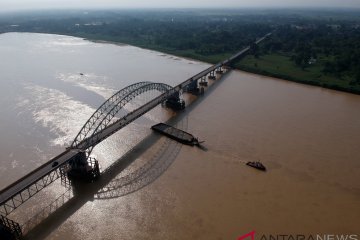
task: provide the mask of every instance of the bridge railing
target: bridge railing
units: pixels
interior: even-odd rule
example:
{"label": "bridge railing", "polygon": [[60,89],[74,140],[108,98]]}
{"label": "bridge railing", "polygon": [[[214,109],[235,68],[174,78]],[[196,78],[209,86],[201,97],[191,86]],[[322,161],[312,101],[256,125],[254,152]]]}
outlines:
{"label": "bridge railing", "polygon": [[5,216],[9,215],[12,212],[39,192],[46,187],[52,183],[56,180],[61,177],[65,177],[65,173],[63,172],[63,168],[61,165],[60,167],[55,169],[36,181],[31,183],[23,189],[21,189],[1,203],[0,208],[0,213]]}

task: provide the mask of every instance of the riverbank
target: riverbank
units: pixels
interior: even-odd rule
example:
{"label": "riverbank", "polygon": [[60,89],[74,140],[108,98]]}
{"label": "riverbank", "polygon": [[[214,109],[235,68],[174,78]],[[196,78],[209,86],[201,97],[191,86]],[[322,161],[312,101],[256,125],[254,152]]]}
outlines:
{"label": "riverbank", "polygon": [[235,53],[229,52],[210,55],[202,55],[195,52],[195,50],[177,50],[159,46],[159,45],[146,44],[132,40],[121,39],[119,40],[110,37],[104,36],[84,34],[73,34],[66,36],[71,36],[80,37],[86,40],[98,43],[105,43],[117,45],[129,45],[160,52],[192,60],[200,61],[206,63],[215,64],[233,55]]}
{"label": "riverbank", "polygon": [[235,68],[248,72],[295,82],[310,85],[356,94],[360,94],[360,84],[352,84],[350,77],[346,78],[336,77],[332,75],[323,73],[322,70],[323,69],[322,58],[320,57],[318,62],[313,65],[306,68],[307,69],[302,69],[294,64],[290,59],[290,57],[279,54],[271,54],[265,55],[256,58],[252,55],[248,55],[240,61],[235,64]]}
{"label": "riverbank", "polygon": [[271,38],[258,47],[254,46],[253,51],[257,58],[244,58],[236,68],[250,72],[316,86],[360,94],[360,49],[359,13],[351,11],[347,12],[341,11],[328,12],[320,10],[308,11],[291,10],[294,14],[289,14],[289,8],[285,11],[259,11],[252,12],[240,10],[233,11],[225,10],[193,10],[152,11],[95,11],[87,12],[77,11],[65,15],[61,12],[54,12],[41,14],[31,13],[21,16],[4,16],[0,22],[0,32],[25,32],[58,34],[79,37],[95,41],[108,42],[116,44],[127,44],[168,54],[214,64],[227,58],[252,42],[258,37],[270,32],[274,33]]}
{"label": "riverbank", "polygon": [[[241,59],[235,63],[233,67],[240,70],[265,76],[273,77],[289,81],[326,88],[360,95],[360,85],[351,85],[349,80],[346,80],[322,74],[319,69],[319,63],[317,66],[310,68],[304,70],[296,66],[289,60],[282,56],[267,55],[256,58],[252,55],[247,55],[246,57]],[[122,45],[126,44],[131,45],[145,49],[153,50],[180,57],[207,63],[215,64],[223,60],[228,58],[235,53],[228,52],[210,55],[201,55],[196,53],[195,50],[176,50],[154,45],[139,43],[132,41],[124,41],[120,42],[112,40],[105,36],[82,34],[78,35],[74,35],[90,41],[102,43],[106,43],[118,45]]]}
{"label": "riverbank", "polygon": [[[276,78],[280,79],[334,90],[346,92],[360,95],[360,84],[351,84],[351,78],[344,79],[335,77],[335,76],[323,74],[321,70],[322,69],[321,60],[313,66],[302,69],[294,64],[289,57],[278,54],[270,54],[268,55],[262,55],[256,59],[253,55],[248,55],[236,62],[233,67],[239,70],[252,73]],[[199,54],[194,50],[181,50],[171,49],[157,45],[147,44],[130,39],[121,38],[121,39],[104,35],[77,33],[71,34],[53,33],[68,36],[79,37],[92,42],[99,43],[113,44],[120,46],[129,45],[141,48],[160,52],[178,57],[199,61],[206,63],[215,64],[223,60],[228,58],[234,54],[233,52],[228,52],[210,55],[203,55]]]}

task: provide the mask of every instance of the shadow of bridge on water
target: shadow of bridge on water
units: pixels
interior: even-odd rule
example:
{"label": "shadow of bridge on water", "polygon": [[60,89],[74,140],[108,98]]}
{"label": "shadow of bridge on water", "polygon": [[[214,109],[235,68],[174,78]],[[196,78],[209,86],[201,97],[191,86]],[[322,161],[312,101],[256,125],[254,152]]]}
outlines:
{"label": "shadow of bridge on water", "polygon": [[[174,161],[182,148],[183,144],[162,136],[156,133],[152,133],[139,143],[133,147],[120,158],[102,172],[99,180],[90,184],[80,183],[74,187],[69,186],[56,200],[52,202],[22,225],[22,229],[25,235],[23,239],[44,239],[64,222],[79,209],[89,201],[111,199],[121,197],[139,190],[155,181],[159,177],[163,174]],[[184,111],[178,113],[166,123],[186,131],[188,128],[188,114],[210,94],[224,79],[224,77],[213,82],[208,90],[200,97],[195,98],[187,107]],[[154,144],[159,144],[160,148],[150,158],[144,165],[132,172],[124,176],[118,177],[118,175],[143,154]],[[202,151],[207,151],[206,146],[201,146]]]}

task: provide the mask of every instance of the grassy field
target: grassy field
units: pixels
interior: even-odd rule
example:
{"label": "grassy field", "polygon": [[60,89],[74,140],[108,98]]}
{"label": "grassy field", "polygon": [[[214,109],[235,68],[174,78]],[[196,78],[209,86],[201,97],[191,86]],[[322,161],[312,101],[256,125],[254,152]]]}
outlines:
{"label": "grassy field", "polygon": [[350,85],[351,77],[347,76],[338,77],[331,75],[327,75],[322,72],[326,58],[325,56],[319,56],[318,61],[314,64],[307,67],[304,70],[300,67],[295,65],[295,63],[287,55],[278,53],[276,54],[264,55],[259,57],[258,59],[251,55],[246,56],[242,60],[235,64],[236,68],[247,71],[260,74],[284,79],[328,88],[360,94],[360,85]]}

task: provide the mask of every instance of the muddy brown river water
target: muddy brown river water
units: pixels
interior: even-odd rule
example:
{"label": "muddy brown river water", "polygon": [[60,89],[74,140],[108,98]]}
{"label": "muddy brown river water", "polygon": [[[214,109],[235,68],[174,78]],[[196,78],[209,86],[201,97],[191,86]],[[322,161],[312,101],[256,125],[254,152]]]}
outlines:
{"label": "muddy brown river water", "polygon": [[[189,105],[185,111],[177,114],[160,106],[97,146],[93,154],[100,162],[103,175],[98,183],[84,185],[72,192],[58,181],[9,216],[23,225],[29,239],[234,239],[255,229],[258,240],[264,234],[360,234],[360,96],[261,76],[232,70],[220,80],[215,81],[202,97],[197,99],[187,94],[183,96]],[[118,90],[130,84],[141,81],[163,82],[174,86],[210,65],[130,46],[120,46],[91,42],[77,38],[56,35],[8,33],[0,35],[0,108],[0,188],[4,187],[62,151],[71,141],[85,122],[102,102]],[[195,135],[205,142],[202,149],[183,145],[151,132],[150,126],[161,121],[166,121]],[[261,161],[269,170],[265,173],[246,166],[244,161]],[[150,93],[130,103],[128,110],[140,105],[154,94]]]}

